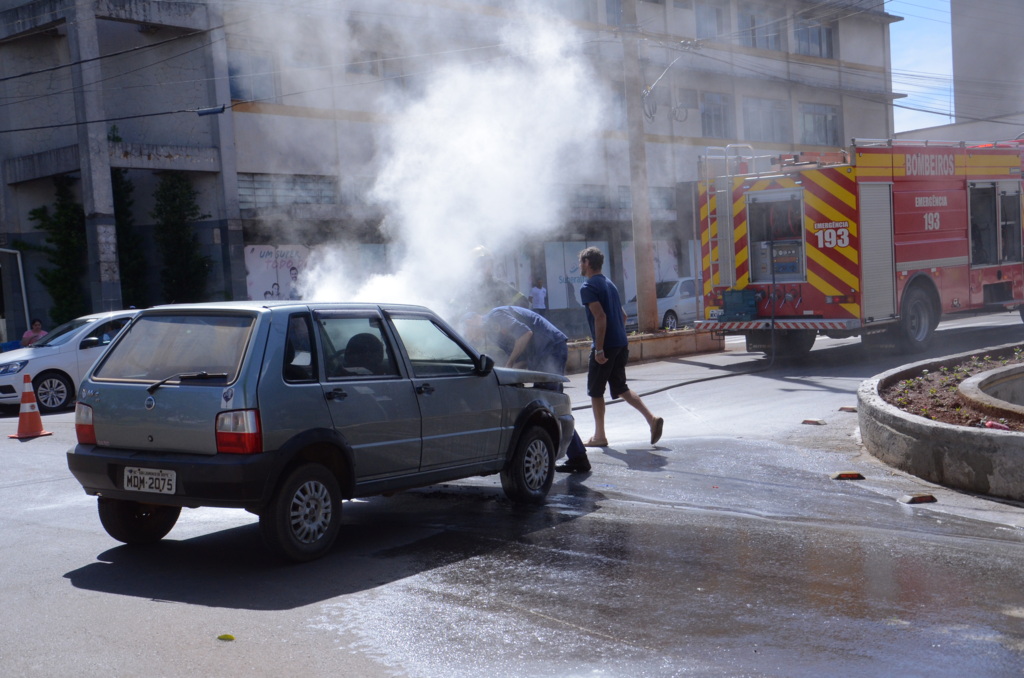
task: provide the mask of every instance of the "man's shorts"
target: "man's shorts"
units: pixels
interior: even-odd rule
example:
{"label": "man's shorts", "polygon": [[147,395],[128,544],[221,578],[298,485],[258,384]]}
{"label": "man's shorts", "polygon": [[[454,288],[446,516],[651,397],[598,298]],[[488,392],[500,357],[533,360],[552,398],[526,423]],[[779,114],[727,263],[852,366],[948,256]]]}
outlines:
{"label": "man's shorts", "polygon": [[592,350],[589,360],[587,386],[587,394],[592,398],[603,398],[606,386],[610,386],[610,392],[613,399],[629,390],[626,380],[626,365],[628,361],[628,347],[606,348],[605,353],[608,362],[601,364],[596,361]]}

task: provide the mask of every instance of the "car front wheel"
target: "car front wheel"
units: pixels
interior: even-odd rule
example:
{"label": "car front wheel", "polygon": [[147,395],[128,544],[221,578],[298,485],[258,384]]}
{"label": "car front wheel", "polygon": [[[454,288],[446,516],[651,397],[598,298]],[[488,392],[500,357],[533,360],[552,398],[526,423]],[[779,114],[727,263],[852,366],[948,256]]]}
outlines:
{"label": "car front wheel", "polygon": [[127,544],[138,545],[158,542],[169,533],[176,523],[181,511],[181,507],[149,504],[100,497],[98,501],[98,512],[103,527],[112,538]]}
{"label": "car front wheel", "polygon": [[324,556],[332,546],[339,531],[341,508],[341,496],[338,482],[332,473],[321,464],[308,463],[295,468],[282,484],[269,505],[260,515],[260,528],[269,547],[280,556],[293,561],[308,561]]}
{"label": "car front wheel", "polygon": [[69,406],[73,398],[73,386],[69,378],[57,372],[45,372],[34,380],[33,384],[38,406],[41,412],[50,413],[65,409]]}
{"label": "car front wheel", "polygon": [[505,465],[500,475],[503,489],[507,497],[515,503],[528,504],[538,504],[543,502],[549,491],[553,481],[556,450],[549,434],[537,425],[524,431],[517,444],[515,452]]}

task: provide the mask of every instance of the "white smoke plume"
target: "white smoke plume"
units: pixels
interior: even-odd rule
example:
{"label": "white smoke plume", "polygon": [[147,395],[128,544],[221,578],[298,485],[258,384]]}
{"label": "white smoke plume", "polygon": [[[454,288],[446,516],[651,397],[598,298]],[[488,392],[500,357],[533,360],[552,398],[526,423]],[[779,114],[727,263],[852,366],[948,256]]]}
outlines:
{"label": "white smoke plume", "polygon": [[384,209],[386,235],[393,243],[388,274],[361,280],[340,255],[346,245],[321,249],[308,266],[303,285],[305,297],[317,300],[354,300],[424,304],[448,315],[472,283],[470,249],[483,244],[499,258],[525,244],[542,242],[559,227],[567,199],[566,186],[586,182],[588,174],[600,166],[593,155],[600,150],[604,116],[602,86],[582,52],[582,38],[565,21],[530,10],[508,25],[501,35],[505,56],[480,63],[448,64],[428,77],[422,98],[395,109],[392,123],[386,126],[388,137],[380,141],[384,157],[371,198]]}

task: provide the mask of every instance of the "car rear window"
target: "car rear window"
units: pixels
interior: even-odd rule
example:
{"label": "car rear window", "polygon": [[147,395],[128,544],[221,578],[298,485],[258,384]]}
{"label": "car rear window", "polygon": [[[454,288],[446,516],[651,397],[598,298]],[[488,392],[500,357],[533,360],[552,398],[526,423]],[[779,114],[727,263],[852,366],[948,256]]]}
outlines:
{"label": "car rear window", "polygon": [[130,327],[97,367],[92,378],[99,380],[131,380],[154,381],[185,374],[205,373],[225,375],[224,379],[209,383],[218,385],[235,381],[255,322],[255,315],[186,314],[182,315],[153,315],[140,317]]}

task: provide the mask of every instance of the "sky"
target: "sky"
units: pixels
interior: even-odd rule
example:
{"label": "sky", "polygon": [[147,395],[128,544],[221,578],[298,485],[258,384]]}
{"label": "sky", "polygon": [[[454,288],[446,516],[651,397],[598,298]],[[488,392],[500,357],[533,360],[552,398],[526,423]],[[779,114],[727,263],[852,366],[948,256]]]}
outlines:
{"label": "sky", "polygon": [[894,91],[907,94],[906,98],[896,100],[894,112],[895,130],[901,132],[953,122],[952,67],[949,0],[886,0],[886,11],[905,19],[891,25],[891,51]]}

